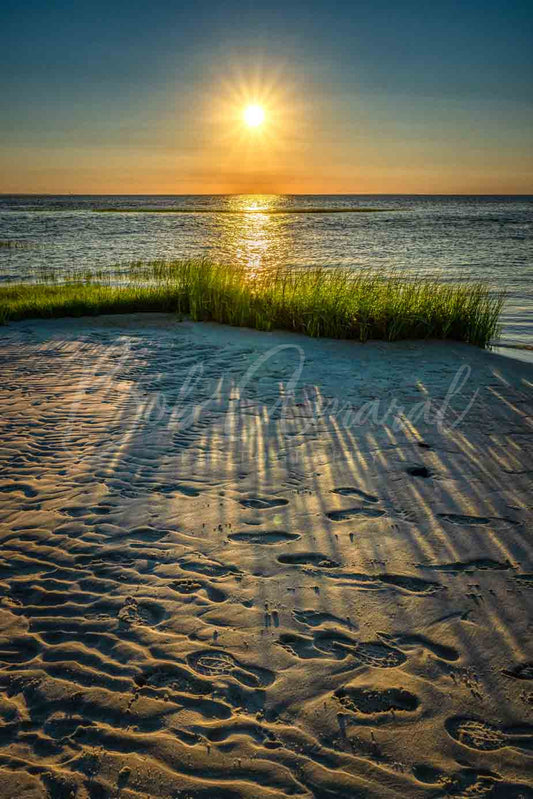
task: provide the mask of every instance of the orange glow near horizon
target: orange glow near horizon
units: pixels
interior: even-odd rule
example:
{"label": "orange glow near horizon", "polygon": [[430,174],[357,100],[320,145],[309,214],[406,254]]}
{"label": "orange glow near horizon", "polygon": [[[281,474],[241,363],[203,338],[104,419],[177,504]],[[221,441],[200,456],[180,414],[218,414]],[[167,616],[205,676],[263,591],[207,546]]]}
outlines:
{"label": "orange glow near horizon", "polygon": [[150,111],[150,124],[142,125],[125,141],[120,127],[100,141],[84,130],[67,131],[50,141],[29,146],[24,142],[5,147],[0,155],[1,193],[98,194],[222,194],[245,195],[308,194],[530,194],[532,173],[525,167],[521,149],[498,150],[499,140],[472,149],[466,141],[461,150],[445,126],[441,138],[399,137],[381,122],[390,111],[382,99],[360,93],[347,96],[325,95],[324,88],[294,72],[285,64],[258,61],[255,66],[229,65],[201,87],[201,91],[185,93],[187,104],[179,114],[168,98]]}

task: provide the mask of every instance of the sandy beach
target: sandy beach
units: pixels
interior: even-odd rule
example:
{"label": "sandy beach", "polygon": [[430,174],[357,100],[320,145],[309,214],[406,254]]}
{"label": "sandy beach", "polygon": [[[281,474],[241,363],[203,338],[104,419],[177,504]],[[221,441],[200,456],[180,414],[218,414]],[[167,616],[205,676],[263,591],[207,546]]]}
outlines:
{"label": "sandy beach", "polygon": [[533,552],[531,480],[533,472],[533,365],[461,344],[429,342],[362,344],[177,321],[169,314],[19,322],[0,328],[0,798],[5,799],[229,799],[445,797],[533,798],[532,647]]}

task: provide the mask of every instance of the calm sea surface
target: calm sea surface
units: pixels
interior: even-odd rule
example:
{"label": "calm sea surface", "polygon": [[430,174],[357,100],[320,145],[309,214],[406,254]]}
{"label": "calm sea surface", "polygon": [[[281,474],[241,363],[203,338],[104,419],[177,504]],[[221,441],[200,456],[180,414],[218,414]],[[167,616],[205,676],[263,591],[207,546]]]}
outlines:
{"label": "calm sea surface", "polygon": [[[43,266],[57,270],[102,268],[135,260],[208,255],[227,262],[240,262],[256,270],[278,264],[392,268],[452,280],[478,278],[490,282],[495,289],[504,288],[509,292],[503,318],[502,342],[533,346],[533,196],[379,196],[375,195],[305,196],[0,196],[0,241],[27,242],[28,246],[21,249],[0,246],[0,281],[30,279],[32,271]],[[187,210],[182,214],[94,213],[97,208],[174,208]],[[294,213],[294,209],[326,209],[354,207],[387,209],[375,214]],[[220,211],[248,211],[252,209],[284,210],[278,214],[224,213]],[[197,213],[207,208],[211,213]]]}

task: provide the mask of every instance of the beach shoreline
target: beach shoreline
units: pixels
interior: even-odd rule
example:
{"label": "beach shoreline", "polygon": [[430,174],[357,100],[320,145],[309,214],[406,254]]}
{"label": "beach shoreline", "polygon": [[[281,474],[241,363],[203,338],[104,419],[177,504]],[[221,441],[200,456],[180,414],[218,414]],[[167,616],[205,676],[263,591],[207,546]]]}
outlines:
{"label": "beach shoreline", "polygon": [[[533,335],[531,324],[533,301],[529,271],[532,197],[368,195],[302,196],[283,195],[121,196],[94,195],[90,196],[37,196],[26,198],[4,196],[0,201],[1,239],[20,245],[3,247],[0,260],[0,283],[32,281],[35,272],[52,272],[59,284],[75,271],[80,275],[95,271],[107,273],[139,261],[192,259],[204,258],[221,263],[242,266],[254,275],[286,268],[337,268],[401,275],[423,281],[451,283],[480,282],[489,285],[496,294],[506,292],[506,300],[501,319],[503,340],[532,345]],[[306,214],[308,210],[349,209],[355,206],[377,208],[381,213]],[[156,213],[94,213],[94,207],[112,210],[122,206],[133,209],[144,208]],[[189,209],[192,213],[157,213],[162,207],[180,212]],[[248,213],[255,208],[269,213]],[[306,213],[290,214],[296,208]]]}
{"label": "beach shoreline", "polygon": [[530,487],[533,456],[533,365],[454,341],[353,342],[179,320],[173,314],[143,314],[19,321],[0,327],[0,404],[2,409],[0,542],[0,714],[5,741],[0,756],[0,795],[42,798],[61,790],[83,798],[96,796],[245,799],[299,797],[432,797],[446,786],[528,798],[533,726],[528,723],[532,654],[529,649],[533,560]]}

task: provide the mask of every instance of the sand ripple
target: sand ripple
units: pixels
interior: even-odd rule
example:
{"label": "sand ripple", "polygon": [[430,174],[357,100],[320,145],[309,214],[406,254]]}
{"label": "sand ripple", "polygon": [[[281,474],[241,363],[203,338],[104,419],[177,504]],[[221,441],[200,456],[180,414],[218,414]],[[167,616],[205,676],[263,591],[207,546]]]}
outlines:
{"label": "sand ripple", "polygon": [[[532,598],[531,504],[528,477],[532,459],[531,367],[460,346],[348,344],[174,322],[162,316],[13,324],[0,332],[0,786],[0,797],[104,799],[246,799],[462,796],[531,798],[527,783],[532,763],[530,614]],[[476,404],[458,429],[444,430],[417,417],[398,430],[391,421],[348,426],[342,402],[356,409],[376,398],[396,401],[406,409],[428,395],[442,403],[459,362],[468,360],[473,370],[469,386],[481,389]],[[280,402],[280,393],[296,367],[295,344],[305,353],[304,371],[294,394]],[[468,386],[455,405],[457,414],[470,398]],[[273,347],[249,379],[246,371]]]}

